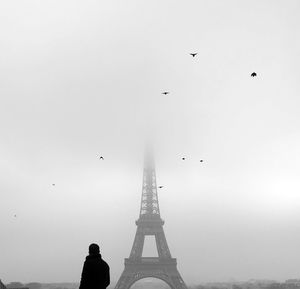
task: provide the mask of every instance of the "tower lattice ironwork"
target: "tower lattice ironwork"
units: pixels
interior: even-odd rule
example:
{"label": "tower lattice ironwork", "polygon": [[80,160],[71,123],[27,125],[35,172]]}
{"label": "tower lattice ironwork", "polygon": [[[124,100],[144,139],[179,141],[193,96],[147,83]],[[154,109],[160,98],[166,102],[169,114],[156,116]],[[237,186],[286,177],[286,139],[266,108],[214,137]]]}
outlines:
{"label": "tower lattice ironwork", "polygon": [[[117,283],[115,289],[128,289],[137,281],[141,279],[151,277],[160,279],[164,281],[173,289],[188,289],[177,269],[177,262],[176,258],[172,258],[166,239],[163,228],[164,222],[160,217],[160,213],[157,190],[155,167],[153,155],[151,150],[147,150],[145,153],[143,177],[143,182],[141,204],[139,218],[136,222],[137,228],[135,237],[129,258],[125,258],[125,267]],[[145,238],[145,236],[155,236],[158,257],[142,257]]]}

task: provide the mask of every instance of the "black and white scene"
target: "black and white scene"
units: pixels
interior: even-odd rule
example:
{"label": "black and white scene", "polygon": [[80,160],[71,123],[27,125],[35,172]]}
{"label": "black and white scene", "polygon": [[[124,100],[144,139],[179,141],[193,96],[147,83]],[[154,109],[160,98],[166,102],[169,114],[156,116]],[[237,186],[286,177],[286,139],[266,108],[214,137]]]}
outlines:
{"label": "black and white scene", "polygon": [[300,0],[0,0],[0,289],[300,289]]}

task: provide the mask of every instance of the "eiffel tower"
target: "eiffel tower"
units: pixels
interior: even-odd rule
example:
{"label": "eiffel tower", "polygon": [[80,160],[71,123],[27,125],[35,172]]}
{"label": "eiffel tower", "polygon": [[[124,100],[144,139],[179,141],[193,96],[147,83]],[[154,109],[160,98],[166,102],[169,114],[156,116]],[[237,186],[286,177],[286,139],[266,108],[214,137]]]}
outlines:
{"label": "eiffel tower", "polygon": [[[177,263],[176,258],[172,258],[167,243],[163,228],[164,222],[161,218],[160,214],[157,190],[156,177],[154,161],[152,151],[148,149],[145,153],[143,177],[143,183],[141,203],[139,219],[136,222],[137,228],[135,237],[129,258],[125,258],[125,267],[116,285],[115,289],[128,289],[137,281],[141,279],[151,277],[163,280],[165,282],[173,289],[188,289],[177,269]],[[158,253],[158,257],[142,257],[145,236],[155,236],[156,245]]]}

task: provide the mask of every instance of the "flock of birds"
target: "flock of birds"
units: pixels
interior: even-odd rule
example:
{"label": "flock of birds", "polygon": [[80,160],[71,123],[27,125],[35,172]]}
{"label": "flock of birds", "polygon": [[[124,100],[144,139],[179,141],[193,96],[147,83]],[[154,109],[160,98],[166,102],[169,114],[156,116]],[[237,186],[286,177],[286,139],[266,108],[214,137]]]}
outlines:
{"label": "flock of birds", "polygon": [[[251,77],[256,77],[257,75],[257,73],[256,72],[252,72],[251,75]],[[167,95],[171,92],[167,91],[163,91],[162,93],[163,95]],[[199,53],[190,53],[190,54],[193,58]],[[98,156],[98,159],[103,161],[104,159],[104,157],[102,156]],[[184,157],[180,158],[183,160],[181,161],[185,161],[187,159]],[[200,160],[201,163],[205,160],[201,159]],[[163,188],[163,186],[158,186],[158,188]],[[52,185],[53,186],[55,186],[54,182]]]}
{"label": "flock of birds", "polygon": [[[257,75],[257,73],[255,72],[253,72],[249,75],[252,77],[256,77]],[[163,91],[162,93],[163,95],[167,95],[171,92],[167,91]],[[199,53],[190,53],[190,54],[193,58]],[[102,156],[98,156],[99,160],[100,160],[104,161],[104,157]],[[180,158],[183,160],[181,161],[185,161],[187,159],[184,157]],[[158,186],[159,189],[163,188],[163,186]],[[205,160],[201,159],[200,160],[201,163]],[[52,186],[55,186],[55,183],[52,183]],[[17,216],[18,215],[14,215],[15,219]]]}

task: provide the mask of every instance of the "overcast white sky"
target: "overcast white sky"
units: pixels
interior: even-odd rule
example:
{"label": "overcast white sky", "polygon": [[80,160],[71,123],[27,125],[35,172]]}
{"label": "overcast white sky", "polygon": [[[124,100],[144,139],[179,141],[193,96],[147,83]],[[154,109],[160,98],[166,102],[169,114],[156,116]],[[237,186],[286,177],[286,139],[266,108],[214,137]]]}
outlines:
{"label": "overcast white sky", "polygon": [[[105,260],[111,265],[111,279],[117,281],[123,269],[123,259],[129,256],[136,228],[134,221],[138,218],[142,181],[143,138],[150,130],[156,145],[157,182],[165,187],[159,192],[161,214],[165,222],[165,232],[172,255],[178,259],[178,268],[187,283],[234,279],[265,278],[283,279],[299,277],[300,259],[300,97],[300,1],[253,0],[161,1],[25,0],[1,0],[0,5],[0,195],[0,278],[7,283],[11,281],[79,281],[82,267],[89,243],[99,242]],[[165,89],[171,92],[166,97],[160,93]],[[99,161],[96,154],[104,155],[105,161]],[[252,71],[257,71],[257,78],[249,77]],[[199,52],[194,59],[189,52]]]}

